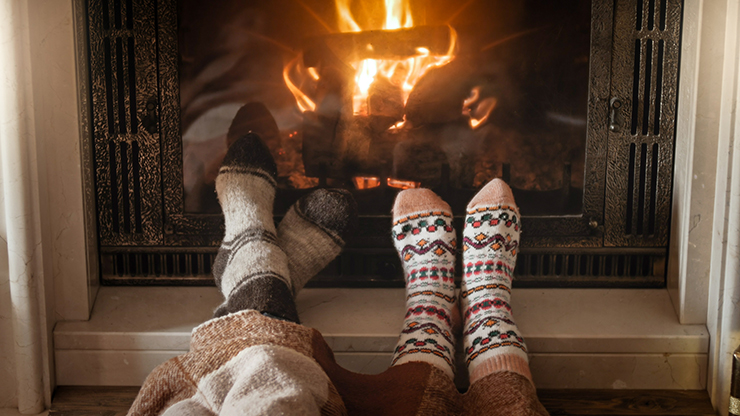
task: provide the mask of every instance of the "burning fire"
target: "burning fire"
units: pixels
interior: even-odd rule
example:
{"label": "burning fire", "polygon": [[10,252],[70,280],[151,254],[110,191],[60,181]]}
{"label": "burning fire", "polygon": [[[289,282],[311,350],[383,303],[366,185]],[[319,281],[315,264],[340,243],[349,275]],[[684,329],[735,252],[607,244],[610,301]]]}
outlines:
{"label": "burning fire", "polygon": [[[449,26],[450,34],[449,48],[444,55],[433,54],[427,46],[421,45],[415,48],[415,55],[406,58],[364,59],[348,63],[355,69],[353,100],[353,113],[357,115],[368,114],[368,97],[371,86],[378,78],[383,78],[401,90],[401,97],[404,105],[417,81],[430,69],[443,66],[453,60],[456,47],[456,32]],[[315,110],[316,105],[293,80],[298,79],[304,80],[309,77],[315,81],[319,79],[319,73],[313,68],[304,68],[299,58],[296,58],[285,67],[283,74],[286,85],[296,98],[297,105],[302,112]],[[409,0],[384,0],[385,16],[382,29],[388,31],[407,29],[414,26]],[[351,0],[335,0],[338,19],[337,25],[340,33],[361,32],[371,28],[363,28],[354,17],[350,7]],[[374,50],[374,44],[368,43],[365,47],[369,52]]]}
{"label": "burning fire", "polygon": [[481,87],[474,87],[471,91],[470,96],[464,100],[463,107],[463,114],[469,118],[469,124],[472,129],[476,129],[486,122],[496,105],[497,101],[496,97],[491,97],[481,98]]}
{"label": "burning fire", "polygon": [[[417,55],[406,59],[365,59],[351,64],[356,71],[355,82],[355,89],[353,97],[353,114],[367,114],[367,101],[370,87],[377,77],[382,77],[394,84],[401,87],[404,105],[419,78],[431,68],[443,66],[451,61],[454,57],[456,38],[455,32],[450,27],[450,45],[446,55],[440,56],[431,56],[429,48],[422,46],[416,48]],[[385,17],[383,30],[394,30],[414,27],[413,19],[408,0],[385,0]],[[349,0],[336,0],[336,6],[340,18],[339,27],[342,32],[358,32],[362,30],[360,26],[355,20],[349,8]],[[368,43],[367,48],[372,51],[373,45]]]}

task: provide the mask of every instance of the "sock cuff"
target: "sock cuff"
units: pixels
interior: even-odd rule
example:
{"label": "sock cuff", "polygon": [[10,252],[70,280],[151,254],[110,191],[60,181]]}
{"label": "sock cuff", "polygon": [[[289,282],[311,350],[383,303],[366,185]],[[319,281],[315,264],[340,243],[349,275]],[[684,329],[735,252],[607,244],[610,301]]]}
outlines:
{"label": "sock cuff", "polygon": [[275,316],[291,322],[299,323],[298,315],[290,286],[285,281],[275,274],[269,273],[245,277],[226,297],[226,301],[216,310],[215,317],[243,310],[255,310]]}
{"label": "sock cuff", "polygon": [[[413,354],[403,354],[396,357],[390,366],[393,367],[408,363],[416,362],[425,363],[434,367],[440,370],[452,380],[455,380],[454,364],[445,358],[439,353],[432,352],[425,354],[417,353]],[[442,365],[439,358],[444,358],[447,365]]]}
{"label": "sock cuff", "polygon": [[471,385],[477,381],[491,374],[506,371],[516,373],[525,377],[532,382],[532,378],[527,359],[518,354],[499,354],[491,357],[478,364],[470,369],[469,377]]}

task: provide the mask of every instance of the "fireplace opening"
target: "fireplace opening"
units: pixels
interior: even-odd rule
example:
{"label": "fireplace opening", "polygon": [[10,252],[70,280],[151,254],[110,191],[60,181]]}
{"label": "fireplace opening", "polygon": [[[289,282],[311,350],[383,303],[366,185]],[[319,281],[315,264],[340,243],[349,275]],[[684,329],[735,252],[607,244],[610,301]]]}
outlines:
{"label": "fireplace opening", "polygon": [[485,0],[464,3],[397,0],[387,2],[309,1],[282,0],[267,2],[220,1],[217,8],[196,0],[182,0],[178,8],[179,81],[185,211],[192,213],[220,213],[213,182],[230,139],[226,136],[254,130],[264,138],[277,162],[279,187],[284,190],[276,203],[278,212],[287,208],[296,195],[322,185],[349,189],[358,201],[362,216],[388,214],[396,190],[421,186],[434,189],[450,202],[455,211],[461,212],[476,189],[495,177],[502,177],[513,186],[521,210],[530,215],[576,215],[582,211],[585,160],[591,23],[591,2],[587,0],[566,3],[544,1],[508,2]]}
{"label": "fireplace opening", "polygon": [[193,0],[89,0],[87,4],[89,54],[92,155],[96,203],[102,284],[212,284],[211,266],[224,231],[212,181],[228,145],[230,127],[237,135],[253,129],[264,138],[278,165],[277,222],[295,200],[318,186],[350,189],[360,205],[360,225],[340,256],[311,282],[316,286],[403,287],[403,275],[389,236],[391,202],[401,188],[430,187],[452,205],[457,228],[461,230],[465,205],[479,186],[497,176],[510,183],[522,212],[524,231],[514,285],[533,287],[664,287],[671,205],[682,0],[578,0],[570,2],[497,0],[374,2],[350,0],[201,1]]}

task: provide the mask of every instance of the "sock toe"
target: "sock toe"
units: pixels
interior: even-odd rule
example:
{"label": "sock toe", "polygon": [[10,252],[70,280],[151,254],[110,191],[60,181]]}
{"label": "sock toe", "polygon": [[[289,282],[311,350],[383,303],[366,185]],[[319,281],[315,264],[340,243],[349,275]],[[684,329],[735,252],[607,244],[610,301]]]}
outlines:
{"label": "sock toe", "polygon": [[511,188],[501,179],[495,178],[483,187],[471,200],[467,207],[468,210],[481,206],[508,205],[515,209],[517,208]]}
{"label": "sock toe", "polygon": [[317,226],[330,234],[339,237],[342,241],[342,245],[348,235],[352,233],[357,227],[357,205],[351,194],[347,190],[333,189],[319,189],[303,197],[297,202],[296,207],[300,215]]}
{"label": "sock toe", "polygon": [[429,189],[423,188],[406,189],[399,193],[396,197],[393,208],[393,215],[394,221],[399,218],[415,213],[426,211],[441,211],[450,214],[451,210],[450,206],[436,194]]}
{"label": "sock toe", "polygon": [[274,182],[277,175],[277,166],[269,150],[257,134],[249,133],[236,140],[229,148],[223,161],[221,170],[232,168],[244,168],[252,170],[260,170],[266,172]]}
{"label": "sock toe", "polygon": [[275,120],[270,112],[264,104],[259,102],[251,102],[244,105],[239,109],[234,117],[227,133],[227,143],[230,145],[239,138],[251,132],[258,134],[264,140],[268,142],[273,142],[279,139],[279,129]]}

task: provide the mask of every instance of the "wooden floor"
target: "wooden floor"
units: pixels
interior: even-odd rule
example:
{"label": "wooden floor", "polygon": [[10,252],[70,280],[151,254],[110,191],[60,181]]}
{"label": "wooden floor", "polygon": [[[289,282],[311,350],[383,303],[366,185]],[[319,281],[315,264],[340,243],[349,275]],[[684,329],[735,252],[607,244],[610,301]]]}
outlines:
{"label": "wooden floor", "polygon": [[[540,400],[552,416],[565,415],[680,415],[684,416],[705,415],[715,415],[706,391],[648,390],[538,390]],[[59,387],[55,392],[52,403],[51,415],[60,416],[124,416],[138,392],[138,387]]]}

